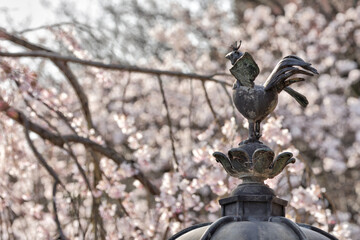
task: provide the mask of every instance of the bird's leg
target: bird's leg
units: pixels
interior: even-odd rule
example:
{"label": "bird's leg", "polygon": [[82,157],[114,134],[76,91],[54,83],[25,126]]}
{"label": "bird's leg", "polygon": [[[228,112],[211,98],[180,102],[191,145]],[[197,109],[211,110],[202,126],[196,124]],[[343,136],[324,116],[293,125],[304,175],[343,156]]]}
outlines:
{"label": "bird's leg", "polygon": [[260,129],[260,121],[256,121],[255,130],[255,135],[257,140],[259,140],[261,136]]}
{"label": "bird's leg", "polygon": [[248,120],[249,126],[249,138],[246,140],[238,144],[240,145],[247,144],[253,142],[257,142],[262,143],[258,141],[261,136],[260,131],[260,121],[259,121],[255,123],[254,121],[250,120]]}
{"label": "bird's leg", "polygon": [[255,131],[254,121],[248,120],[249,126],[249,137],[248,141],[252,142],[256,140],[256,136]]}

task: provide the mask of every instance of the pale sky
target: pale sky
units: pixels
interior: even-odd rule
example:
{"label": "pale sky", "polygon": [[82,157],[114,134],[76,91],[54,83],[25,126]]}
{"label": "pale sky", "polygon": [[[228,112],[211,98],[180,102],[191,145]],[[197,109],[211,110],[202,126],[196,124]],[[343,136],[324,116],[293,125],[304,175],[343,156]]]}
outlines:
{"label": "pale sky", "polygon": [[[70,9],[77,8],[75,9],[80,10],[90,17],[99,14],[99,0],[0,0],[0,27],[4,27],[8,29],[8,24],[14,26],[17,31],[20,31],[27,28],[32,28],[44,25],[48,25],[61,22],[64,19],[59,19],[59,14],[55,15],[55,10],[62,9],[58,6],[62,4],[68,5]],[[179,2],[190,7],[189,9],[193,11],[198,11],[201,7],[196,1],[188,0],[180,0]],[[231,1],[227,0],[220,0],[218,6],[227,10],[231,8]],[[166,5],[169,1],[168,0],[158,1]],[[112,3],[117,1],[108,1]],[[44,7],[45,5],[49,7]]]}
{"label": "pale sky", "polygon": [[[75,7],[84,11],[90,15],[96,13],[97,1],[93,0],[68,0],[64,1],[56,0],[50,1],[52,0],[0,0],[0,27],[8,28],[9,24],[16,28],[17,32],[27,28],[32,28],[44,25],[48,25],[60,22],[64,20],[58,18],[60,17],[55,14],[55,9],[58,10],[61,3],[66,3],[67,5],[71,5],[71,7]],[[44,5],[49,6],[44,8]]]}
{"label": "pale sky", "polygon": [[53,22],[55,19],[53,14],[45,10],[45,9],[41,4],[41,0],[0,0],[0,8],[1,12],[0,17],[0,26],[7,27],[11,17],[11,24],[20,27],[21,25],[25,25],[29,24],[31,26],[24,26],[24,28],[33,27],[44,24],[47,22]]}

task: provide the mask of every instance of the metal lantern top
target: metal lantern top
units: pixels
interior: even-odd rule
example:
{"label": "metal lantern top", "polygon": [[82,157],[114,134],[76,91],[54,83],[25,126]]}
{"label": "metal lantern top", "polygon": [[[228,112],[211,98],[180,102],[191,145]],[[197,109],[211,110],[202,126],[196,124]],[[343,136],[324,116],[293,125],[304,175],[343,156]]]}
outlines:
{"label": "metal lantern top", "polygon": [[227,156],[220,152],[216,152],[212,155],[219,161],[229,175],[242,179],[243,183],[236,188],[229,197],[220,200],[222,217],[212,223],[199,224],[185,229],[171,237],[170,240],[221,240],[285,239],[316,240],[336,239],[335,237],[317,228],[304,224],[295,223],[285,217],[285,209],[288,201],[276,197],[274,191],[262,182],[266,179],[276,177],[288,164],[296,162],[291,152],[284,152],[275,157],[274,151],[260,141],[260,124],[276,107],[278,100],[278,94],[283,90],[289,94],[303,107],[309,105],[306,97],[288,86],[306,79],[292,76],[298,74],[313,76],[319,73],[311,65],[300,58],[292,55],[284,58],[278,63],[268,78],[264,85],[255,85],[254,81],[259,73],[259,68],[251,55],[247,52],[243,53],[239,51],[240,46],[235,43],[232,47],[232,51],[225,56],[230,60],[233,66],[230,71],[236,79],[233,86],[233,101],[237,109],[249,121],[249,135],[248,139],[240,143],[238,147],[230,149]]}

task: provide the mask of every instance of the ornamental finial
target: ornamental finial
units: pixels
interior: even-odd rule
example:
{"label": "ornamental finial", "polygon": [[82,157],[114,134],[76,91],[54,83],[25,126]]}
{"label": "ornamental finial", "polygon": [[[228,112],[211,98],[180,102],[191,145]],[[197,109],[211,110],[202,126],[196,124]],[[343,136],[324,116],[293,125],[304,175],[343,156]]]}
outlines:
{"label": "ornamental finial", "polygon": [[251,55],[247,52],[243,53],[239,51],[241,44],[241,40],[238,46],[236,42],[232,47],[232,51],[225,56],[230,60],[233,66],[230,70],[231,73],[236,79],[233,86],[233,100],[234,104],[240,113],[248,120],[249,126],[249,135],[248,139],[240,143],[239,147],[231,149],[228,153],[228,157],[219,151],[213,154],[217,161],[221,163],[227,172],[232,176],[240,178],[246,181],[261,182],[268,178],[272,178],[279,174],[287,164],[296,162],[291,152],[280,153],[274,160],[274,152],[268,147],[258,140],[261,138],[260,123],[274,110],[278,102],[278,94],[283,90],[291,96],[303,107],[308,106],[308,101],[305,96],[289,87],[293,83],[304,81],[305,79],[301,77],[292,77],[297,74],[312,76],[319,73],[308,63],[296,56],[292,55],[286,56],[277,64],[272,72],[263,85],[256,85],[254,82],[260,71],[258,66]]}

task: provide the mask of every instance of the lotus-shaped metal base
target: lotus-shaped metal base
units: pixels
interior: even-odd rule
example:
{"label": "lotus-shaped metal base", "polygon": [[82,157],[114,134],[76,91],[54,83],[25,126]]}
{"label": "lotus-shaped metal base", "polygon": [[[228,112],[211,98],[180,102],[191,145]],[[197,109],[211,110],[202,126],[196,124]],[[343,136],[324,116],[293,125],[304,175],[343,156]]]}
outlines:
{"label": "lotus-shaped metal base", "polygon": [[292,158],[293,154],[289,152],[285,152],[281,153],[274,159],[274,152],[267,146],[260,142],[252,142],[240,144],[238,148],[232,148],[228,153],[229,158],[224,154],[220,152],[216,152],[212,155],[216,158],[217,162],[220,162],[228,173],[232,176],[242,179],[246,182],[261,182],[269,178],[272,178],[279,174],[284,168],[284,167],[290,163],[294,163],[296,159]]}

